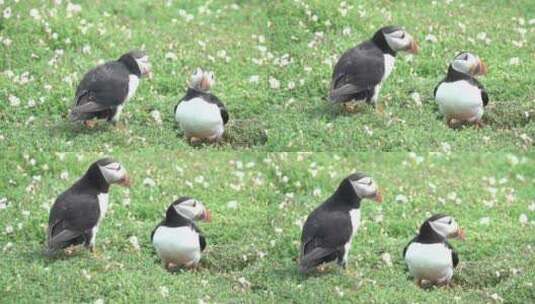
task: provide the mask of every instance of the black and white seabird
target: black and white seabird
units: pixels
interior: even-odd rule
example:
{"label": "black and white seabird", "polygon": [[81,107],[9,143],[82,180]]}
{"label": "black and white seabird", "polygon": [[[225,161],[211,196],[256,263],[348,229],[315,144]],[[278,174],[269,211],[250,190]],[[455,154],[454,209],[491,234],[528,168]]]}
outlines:
{"label": "black and white seabird", "polygon": [[206,240],[197,226],[194,221],[199,220],[210,221],[211,217],[210,213],[200,201],[187,197],[181,197],[170,205],[167,210],[165,218],[161,223],[156,226],[151,235],[151,241],[165,268],[169,270],[172,270],[178,267],[193,268],[197,267],[201,257],[201,252],[206,248]]}
{"label": "black and white seabird", "polygon": [[394,26],[387,26],[378,30],[371,39],[363,42],[355,47],[348,50],[343,54],[334,67],[330,89],[329,100],[334,103],[344,103],[346,110],[349,106],[346,103],[353,101],[365,100],[366,102],[376,104],[381,87],[394,68],[395,58],[398,51],[407,51],[414,54],[418,53],[418,46],[414,38],[405,31],[398,27]]}
{"label": "black and white seabird", "polygon": [[47,247],[45,253],[47,255],[53,255],[63,249],[68,247],[82,244],[93,252],[94,250],[96,234],[108,208],[108,192],[111,184],[117,184],[128,187],[130,186],[130,180],[124,167],[118,162],[110,158],[105,158],[97,161],[92,164],[84,175],[73,185],[67,190],[58,196],[50,211],[49,222],[47,234]]}
{"label": "black and white seabird", "polygon": [[463,123],[475,123],[477,127],[482,127],[481,119],[484,112],[484,108],[488,103],[489,99],[486,91],[482,84],[474,76],[483,75],[487,73],[487,68],[481,59],[473,54],[467,52],[463,52],[456,56],[449,66],[447,76],[435,87],[434,94],[435,99],[444,118],[448,126],[452,127],[455,121]]}
{"label": "black and white seabird", "polygon": [[149,74],[151,70],[148,55],[141,51],[132,51],[121,56],[118,60],[108,62],[93,69],[86,73],[77,88],[74,102],[74,106],[71,110],[69,117],[72,121],[82,121],[86,126],[91,127],[94,125],[92,118],[105,119],[109,122],[116,123],[119,118],[124,105],[129,100],[133,97],[139,84],[140,78]]}
{"label": "black and white seabird", "polygon": [[223,103],[214,95],[209,92],[210,88],[215,84],[215,78],[213,72],[207,72],[199,69],[193,74],[186,94],[176,106],[174,111],[176,120],[184,132],[186,139],[192,143],[206,140],[210,142],[219,142],[222,138],[224,131],[224,125],[229,121],[229,114]]}
{"label": "black and white seabird", "polygon": [[381,202],[382,198],[380,193],[373,179],[361,173],[355,173],[345,178],[339,186],[335,193],[309,215],[303,227],[300,252],[299,271],[303,273],[307,273],[314,269],[316,266],[336,260],[337,264],[345,268],[353,236],[358,230],[360,223],[360,204],[361,200],[366,198]]}
{"label": "black and white seabird", "polygon": [[460,229],[455,220],[450,216],[439,214],[430,217],[421,225],[419,233],[404,249],[403,256],[408,266],[409,271],[411,275],[416,281],[419,287],[427,286],[428,284],[435,285],[444,285],[449,284],[453,275],[453,270],[457,265],[459,261],[458,255],[447,241],[448,238],[457,238],[463,240],[465,236],[464,230]]}

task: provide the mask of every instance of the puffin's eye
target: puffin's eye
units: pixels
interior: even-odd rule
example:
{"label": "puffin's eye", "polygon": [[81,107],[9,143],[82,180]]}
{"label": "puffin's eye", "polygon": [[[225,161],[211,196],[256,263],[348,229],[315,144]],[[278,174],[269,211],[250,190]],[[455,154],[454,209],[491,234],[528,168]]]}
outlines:
{"label": "puffin's eye", "polygon": [[196,201],[193,202],[193,207],[196,207]]}
{"label": "puffin's eye", "polygon": [[449,226],[450,225],[452,224],[452,220],[451,218],[448,222]]}
{"label": "puffin's eye", "polygon": [[400,39],[404,39],[405,37],[405,33],[403,33],[400,38]]}

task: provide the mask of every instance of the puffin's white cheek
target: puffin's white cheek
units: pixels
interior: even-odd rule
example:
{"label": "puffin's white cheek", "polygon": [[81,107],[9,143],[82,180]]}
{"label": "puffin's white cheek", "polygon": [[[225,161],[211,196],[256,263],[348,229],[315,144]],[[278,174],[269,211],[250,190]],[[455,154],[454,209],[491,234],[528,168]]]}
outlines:
{"label": "puffin's white cheek", "polygon": [[124,175],[124,170],[113,170],[105,168],[102,168],[101,171],[107,183],[111,184],[112,183],[119,181]]}

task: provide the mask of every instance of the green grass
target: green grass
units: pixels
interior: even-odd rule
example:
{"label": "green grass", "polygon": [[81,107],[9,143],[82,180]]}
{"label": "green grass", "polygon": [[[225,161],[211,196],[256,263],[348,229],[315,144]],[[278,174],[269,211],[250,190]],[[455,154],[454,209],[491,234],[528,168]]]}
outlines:
{"label": "green grass", "polygon": [[[92,302],[101,298],[107,303],[147,302],[160,303],[197,303],[199,298],[210,303],[443,303],[450,300],[459,303],[489,303],[494,292],[507,303],[527,303],[535,301],[533,264],[535,260],[534,213],[527,208],[534,203],[535,154],[513,156],[504,154],[472,153],[410,155],[405,153],[233,153],[213,152],[179,153],[142,151],[113,153],[125,166],[135,181],[130,191],[115,186],[110,193],[111,207],[97,237],[98,258],[85,251],[71,257],[49,260],[41,254],[50,205],[58,194],[71,185],[100,154],[87,153],[8,155],[0,170],[5,179],[0,180],[0,192],[8,199],[7,208],[0,210],[0,252],[0,295],[3,303],[68,302]],[[381,206],[368,200],[362,204],[363,218],[361,228],[353,243],[346,272],[332,266],[327,273],[304,278],[297,271],[296,262],[301,224],[310,211],[330,195],[342,178],[355,170],[368,171],[378,182],[386,198]],[[466,242],[452,241],[460,256],[461,264],[454,277],[455,288],[420,291],[408,277],[400,253],[425,218],[434,211],[453,215],[468,233]],[[208,248],[203,257],[201,271],[170,274],[162,268],[150,245],[149,234],[174,196],[190,195],[203,201],[213,212],[213,223],[200,223],[208,241]],[[142,250],[136,251],[127,240],[132,236],[138,237]],[[391,254],[393,265],[388,267],[379,257],[385,252]],[[144,178],[151,178],[157,183],[154,188],[143,185]],[[408,197],[406,204],[394,201],[398,193]],[[519,221],[520,214],[527,214],[530,222],[523,226]],[[228,201],[238,201],[238,207],[234,210],[227,207]],[[480,218],[490,217],[490,225],[480,224]],[[161,287],[168,288],[168,297],[162,296]],[[13,226],[14,232],[6,234],[6,226]],[[250,285],[242,286],[239,278],[244,278]],[[494,207],[486,207],[485,201],[494,202]],[[495,198],[491,196],[490,187],[496,190]],[[68,178],[60,179],[63,172],[68,172]],[[376,222],[381,214],[384,220]]]}
{"label": "green grass", "polygon": [[[190,150],[174,120],[172,110],[185,91],[185,84],[191,72],[198,66],[215,71],[218,80],[213,92],[225,102],[230,112],[231,122],[223,145],[204,147],[209,150],[258,149],[269,151],[327,151],[408,150],[421,151],[438,150],[444,142],[454,150],[511,150],[532,148],[535,129],[534,52],[534,25],[528,23],[535,13],[534,1],[524,0],[506,4],[502,1],[434,1],[393,2],[389,1],[361,1],[342,15],[339,1],[237,1],[180,1],[166,7],[167,1],[80,1],[82,11],[69,18],[65,3],[58,5],[33,0],[15,2],[7,0],[1,8],[11,7],[12,15],[9,19],[0,18],[0,36],[11,41],[10,46],[0,42],[0,131],[5,146],[16,148],[22,141],[33,148],[76,151],[90,147],[112,145],[116,147],[157,147],[171,149]],[[421,53],[409,62],[406,55],[400,54],[395,70],[382,89],[381,100],[387,104],[385,116],[377,115],[371,107],[364,107],[360,113],[348,114],[325,101],[333,64],[342,52],[370,36],[384,24],[401,24],[421,42]],[[113,60],[132,48],[143,48],[149,53],[154,69],[154,79],[143,80],[134,99],[129,102],[122,117],[128,131],[103,124],[94,131],[71,125],[66,118],[73,101],[75,87],[85,72],[102,60]],[[479,131],[472,128],[452,130],[444,126],[432,97],[433,88],[444,75],[450,59],[462,49],[479,54],[489,65],[490,73],[481,80],[488,89],[491,101],[485,115],[488,127]],[[158,109],[164,122],[156,124],[149,113]],[[420,94],[423,105],[417,106],[409,96],[413,91]],[[280,81],[281,88],[272,90],[269,83],[270,76]],[[22,85],[17,79],[27,71],[32,81]],[[36,21],[30,15],[31,8],[37,9],[42,19]],[[20,106],[11,106],[8,101],[11,95],[20,100]],[[476,36],[484,32],[491,41],[488,45]],[[439,40],[435,43],[424,41],[429,33]],[[520,65],[509,65],[509,59],[519,57]],[[260,76],[257,84],[248,82],[252,75]],[[287,89],[289,81],[297,84],[293,90]],[[37,102],[35,107],[27,107],[29,99]],[[165,58],[168,53],[175,54],[176,60]],[[317,42],[313,49],[307,46],[313,40]],[[280,59],[288,54],[289,64]],[[348,36],[343,34],[345,28],[352,30]],[[523,42],[520,49],[512,41]],[[90,52],[83,53],[84,47],[90,47]],[[191,21],[182,15],[193,16]],[[321,32],[321,39],[313,38]]]}

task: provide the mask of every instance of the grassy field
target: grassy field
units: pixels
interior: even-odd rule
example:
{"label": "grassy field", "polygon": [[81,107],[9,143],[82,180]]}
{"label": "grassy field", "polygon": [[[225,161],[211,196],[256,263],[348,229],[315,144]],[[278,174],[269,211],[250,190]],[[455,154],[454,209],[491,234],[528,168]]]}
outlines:
{"label": "grassy field", "polygon": [[[97,238],[98,258],[83,250],[75,256],[51,260],[43,258],[42,251],[49,207],[57,195],[73,183],[99,154],[85,153],[10,155],[1,164],[0,193],[4,196],[0,210],[0,303],[71,302],[129,303],[138,302],[167,303],[442,303],[527,303],[535,301],[533,266],[535,262],[534,207],[535,155],[472,153],[439,154],[373,153],[251,153],[200,152],[192,153],[147,151],[134,153],[118,152],[113,155],[122,162],[135,181],[130,191],[117,187],[111,190],[111,207]],[[363,218],[361,228],[353,243],[346,272],[334,267],[324,274],[304,278],[297,272],[296,261],[300,227],[308,213],[331,194],[342,178],[355,170],[368,171],[378,182],[386,198],[381,206],[368,200],[362,204]],[[455,288],[420,291],[408,277],[401,256],[402,249],[424,219],[434,212],[452,214],[467,231],[467,241],[453,241],[462,261],[454,278]],[[200,223],[209,243],[200,271],[170,274],[161,267],[149,241],[150,232],[162,217],[166,206],[178,195],[190,195],[203,201],[213,212],[213,223]],[[137,238],[141,248],[137,249],[130,242],[131,237]],[[391,256],[391,266],[382,260],[385,253]],[[527,216],[527,222],[520,221],[522,215]]]}
{"label": "grassy field", "polygon": [[[354,5],[346,1],[242,1],[79,1],[79,8],[64,1],[58,6],[49,1],[7,1],[0,3],[0,52],[0,133],[3,145],[16,149],[22,141],[29,147],[55,151],[64,150],[74,151],[107,147],[155,147],[185,150],[191,149],[184,140],[173,119],[172,109],[185,92],[185,84],[192,70],[199,66],[215,71],[218,80],[213,92],[227,104],[231,118],[224,145],[204,148],[210,150],[252,149],[270,151],[331,151],[403,150],[424,151],[444,149],[463,151],[529,149],[535,137],[535,92],[534,86],[535,50],[532,42],[535,38],[535,2],[528,0],[515,1],[506,5],[501,1],[361,1]],[[386,113],[381,117],[370,107],[364,107],[360,113],[348,114],[325,101],[333,64],[344,50],[369,37],[384,24],[401,24],[421,42],[421,54],[412,58],[400,54],[396,69],[382,90],[381,98],[386,104]],[[126,131],[104,124],[91,131],[72,125],[65,119],[72,103],[76,85],[86,71],[103,61],[115,59],[132,48],[143,48],[150,54],[155,76],[142,82],[134,99],[129,102],[122,117]],[[451,131],[442,123],[432,96],[433,88],[444,75],[449,60],[462,49],[479,54],[490,66],[490,74],[482,80],[488,89],[491,101],[484,119],[489,127],[479,131],[472,128]],[[160,124],[150,114],[157,110],[163,120]],[[421,102],[414,102],[410,93],[419,93]]]}

